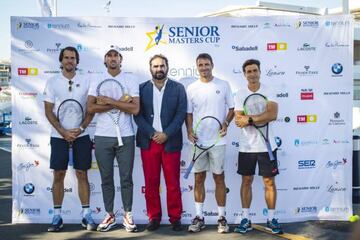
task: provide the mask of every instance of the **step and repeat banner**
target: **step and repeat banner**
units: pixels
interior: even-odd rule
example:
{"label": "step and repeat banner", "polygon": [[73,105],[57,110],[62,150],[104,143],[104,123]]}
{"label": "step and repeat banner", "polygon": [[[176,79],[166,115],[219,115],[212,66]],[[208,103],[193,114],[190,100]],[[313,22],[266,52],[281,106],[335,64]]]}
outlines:
{"label": "step and repeat banner", "polygon": [[[214,75],[229,82],[234,93],[247,84],[242,71],[242,64],[246,59],[255,58],[261,60],[261,81],[270,87],[280,108],[274,131],[279,148],[278,155],[280,174],[276,179],[278,191],[276,217],[282,222],[313,220],[346,220],[352,213],[352,143],[353,55],[353,25],[351,16],[328,16],[322,17],[308,16],[275,17],[220,18],[103,18],[99,17],[49,18],[11,17],[12,49],[12,96],[13,118],[12,158],[13,196],[12,223],[43,223],[51,221],[53,212],[52,195],[52,172],[49,168],[50,149],[49,144],[50,126],[44,114],[42,95],[47,79],[60,73],[58,57],[61,49],[67,46],[75,46],[81,55],[77,73],[96,80],[106,69],[103,62],[104,54],[111,44],[119,46],[123,57],[122,70],[136,75],[139,83],[151,78],[148,59],[155,54],[161,53],[169,58],[169,76],[181,82],[186,86],[198,77],[195,61],[198,54],[204,52],[211,54],[214,61]],[[232,122],[228,135],[225,173],[227,189],[227,217],[229,222],[238,223],[241,218],[240,186],[242,177],[236,174],[237,165],[238,130]],[[81,218],[81,208],[77,190],[77,183],[74,170],[70,169],[67,173],[65,181],[65,195],[62,211],[65,223],[78,223]],[[144,180],[140,156],[137,148],[134,169],[134,195],[133,214],[137,223],[147,223],[144,193]],[[106,213],[103,204],[99,171],[94,157],[89,174],[91,190],[91,206],[96,223],[102,220]],[[256,176],[253,187],[253,201],[250,213],[254,222],[265,222],[268,212],[264,198],[264,189],[261,177]],[[188,180],[181,178],[181,190],[184,209],[182,222],[187,223],[195,216],[194,199],[194,180],[192,175]],[[207,223],[216,223],[217,215],[214,183],[210,173],[206,181],[206,196],[204,212]],[[114,162],[116,188],[115,209],[119,217],[123,211],[121,201],[118,171],[119,166]],[[182,174],[190,161],[191,147],[185,137],[181,166]],[[163,181],[160,188],[163,205],[163,221],[167,223],[166,196],[166,187]],[[96,119],[89,126],[93,133],[96,123]]]}

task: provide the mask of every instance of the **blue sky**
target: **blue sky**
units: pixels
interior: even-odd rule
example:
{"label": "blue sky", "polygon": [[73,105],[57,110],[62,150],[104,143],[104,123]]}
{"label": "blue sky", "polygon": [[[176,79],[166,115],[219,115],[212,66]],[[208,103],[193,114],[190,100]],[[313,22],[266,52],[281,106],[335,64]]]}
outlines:
{"label": "blue sky", "polygon": [[[107,0],[58,0],[58,16],[101,16],[124,17],[194,17],[205,12],[212,12],[230,5],[257,5],[257,0],[183,0],[179,1],[163,0],[132,0],[128,1],[122,0],[111,0],[111,13],[106,13],[103,7]],[[0,59],[10,59],[10,16],[30,16],[39,17],[41,15],[37,0],[0,0],[0,7],[1,11],[0,20]],[[329,8],[340,7],[343,1],[339,0],[271,0],[271,2],[323,8],[327,7]],[[269,2],[270,0],[265,0]]]}

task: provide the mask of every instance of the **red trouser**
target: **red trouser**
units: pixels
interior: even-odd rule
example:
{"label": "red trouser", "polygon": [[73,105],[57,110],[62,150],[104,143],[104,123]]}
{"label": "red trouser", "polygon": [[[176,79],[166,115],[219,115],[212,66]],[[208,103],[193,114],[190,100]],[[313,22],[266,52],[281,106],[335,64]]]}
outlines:
{"label": "red trouser", "polygon": [[165,152],[164,144],[158,144],[152,140],[148,150],[141,149],[141,155],[145,180],[145,194],[147,213],[150,221],[154,219],[161,221],[162,213],[161,209],[160,194],[159,196],[160,179],[161,165],[162,167],[166,185],[167,197],[167,208],[170,222],[172,223],[177,220],[181,220],[182,208],[182,204],[180,186],[180,152]]}

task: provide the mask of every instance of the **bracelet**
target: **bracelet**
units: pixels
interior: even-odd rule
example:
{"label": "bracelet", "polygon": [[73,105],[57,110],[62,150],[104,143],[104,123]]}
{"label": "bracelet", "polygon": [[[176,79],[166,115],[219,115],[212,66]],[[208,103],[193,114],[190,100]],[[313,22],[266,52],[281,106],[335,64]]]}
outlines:
{"label": "bracelet", "polygon": [[79,128],[82,134],[85,130],[85,127],[84,129],[81,125]]}
{"label": "bracelet", "polygon": [[228,127],[230,123],[229,121],[225,120],[225,123],[227,126]]}

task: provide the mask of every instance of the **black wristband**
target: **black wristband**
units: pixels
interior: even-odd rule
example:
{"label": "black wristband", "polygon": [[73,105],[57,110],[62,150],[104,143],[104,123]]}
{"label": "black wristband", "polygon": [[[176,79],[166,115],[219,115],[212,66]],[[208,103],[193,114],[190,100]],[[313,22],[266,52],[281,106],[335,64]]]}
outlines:
{"label": "black wristband", "polygon": [[253,125],[254,121],[253,121],[252,117],[249,117],[248,119],[248,123],[249,125]]}

